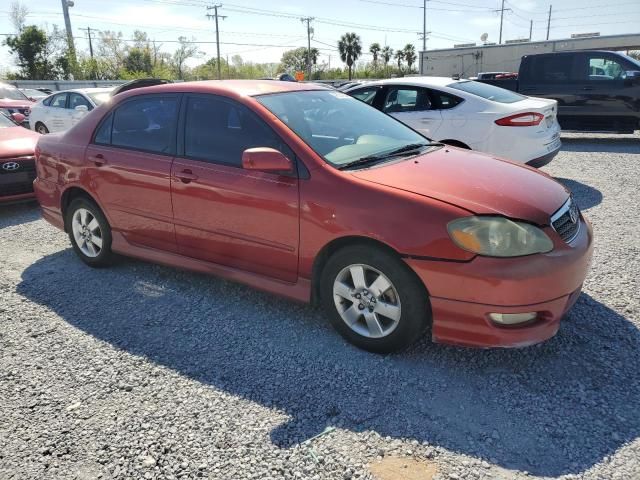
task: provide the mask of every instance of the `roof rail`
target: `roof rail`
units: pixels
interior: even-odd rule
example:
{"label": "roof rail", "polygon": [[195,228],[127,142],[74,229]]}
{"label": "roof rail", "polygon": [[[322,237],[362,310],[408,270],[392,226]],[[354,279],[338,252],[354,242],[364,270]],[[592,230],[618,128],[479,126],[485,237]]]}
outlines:
{"label": "roof rail", "polygon": [[126,91],[134,89],[164,84],[173,83],[172,81],[167,79],[149,78],[143,78],[139,79],[136,79],[121,85],[117,87],[110,92],[110,95],[113,96]]}

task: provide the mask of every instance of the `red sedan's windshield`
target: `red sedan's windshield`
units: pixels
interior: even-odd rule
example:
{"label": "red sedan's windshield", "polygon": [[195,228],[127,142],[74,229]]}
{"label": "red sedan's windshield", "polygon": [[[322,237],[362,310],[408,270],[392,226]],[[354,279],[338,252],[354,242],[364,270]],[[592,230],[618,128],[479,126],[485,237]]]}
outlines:
{"label": "red sedan's windshield", "polygon": [[7,87],[0,87],[0,99],[20,100],[24,100],[28,101],[29,99],[19,90],[15,88]]}
{"label": "red sedan's windshield", "polygon": [[342,93],[333,91],[300,91],[259,96],[255,98],[273,113],[329,163],[337,167],[343,166],[363,157],[374,156],[410,145],[427,144],[427,139],[394,119],[362,102]]}
{"label": "red sedan's windshield", "polygon": [[0,114],[0,128],[17,127],[16,123],[15,123],[3,114]]}

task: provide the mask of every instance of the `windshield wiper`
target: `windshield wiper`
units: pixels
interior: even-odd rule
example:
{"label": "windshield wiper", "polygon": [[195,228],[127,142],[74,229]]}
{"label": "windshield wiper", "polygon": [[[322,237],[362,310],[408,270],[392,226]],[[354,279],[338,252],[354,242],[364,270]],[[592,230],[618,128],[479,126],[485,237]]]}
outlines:
{"label": "windshield wiper", "polygon": [[433,146],[440,146],[443,144],[437,143],[412,143],[414,144],[409,144],[382,154],[366,156],[345,164],[338,167],[341,170],[376,163],[399,155],[410,154],[419,150],[424,147]]}

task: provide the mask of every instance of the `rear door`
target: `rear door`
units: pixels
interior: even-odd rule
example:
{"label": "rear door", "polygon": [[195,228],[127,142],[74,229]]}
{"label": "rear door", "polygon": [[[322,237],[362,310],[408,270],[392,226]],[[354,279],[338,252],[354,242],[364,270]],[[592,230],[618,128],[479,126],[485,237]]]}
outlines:
{"label": "rear door", "polygon": [[526,57],[519,79],[519,93],[525,95],[553,99],[558,102],[558,112],[561,123],[563,119],[568,122],[563,128],[569,128],[573,117],[584,114],[582,96],[576,85],[578,77],[577,70],[578,66],[577,55],[573,53],[561,54],[539,55]]}
{"label": "rear door", "polygon": [[135,245],[176,252],[176,247],[170,189],[171,166],[175,152],[177,123],[180,95],[176,94],[137,95],[119,105],[105,117],[96,131],[93,141],[86,149],[86,173],[92,180],[97,198],[105,209],[113,229],[123,235],[127,241]]}
{"label": "rear door", "polygon": [[627,129],[633,131],[637,126],[637,111],[633,109],[635,91],[635,101],[638,97],[638,89],[625,80],[627,70],[632,70],[636,68],[620,57],[611,53],[594,51],[579,53],[578,78],[577,87],[581,93],[583,109],[590,123],[595,129],[610,130],[625,130],[625,124],[629,124]]}
{"label": "rear door", "polygon": [[[69,112],[68,120],[68,124],[67,128],[70,128],[77,123],[93,108],[91,104],[87,98],[83,94],[73,92],[69,94],[68,108]],[[80,106],[86,107],[86,111],[80,111],[75,109]]]}
{"label": "rear door", "polygon": [[58,93],[53,97],[48,107],[43,107],[44,118],[42,119],[45,125],[50,132],[56,132],[65,130],[67,127],[67,121],[68,117],[67,110],[68,93]]}
{"label": "rear door", "polygon": [[244,170],[241,163],[242,153],[246,148],[259,147],[276,148],[295,162],[294,154],[263,120],[243,105],[224,97],[212,95],[189,95],[184,99],[181,125],[179,155],[173,163],[172,174],[172,198],[178,247],[181,254],[191,257],[256,273],[289,282],[295,282],[297,278],[299,232],[299,199],[297,175],[287,175]]}
{"label": "rear door", "polygon": [[442,122],[442,117],[441,113],[431,99],[428,89],[422,87],[395,85],[387,87],[386,95],[382,104],[382,111],[396,118],[429,138],[436,138],[436,133],[441,126]]}

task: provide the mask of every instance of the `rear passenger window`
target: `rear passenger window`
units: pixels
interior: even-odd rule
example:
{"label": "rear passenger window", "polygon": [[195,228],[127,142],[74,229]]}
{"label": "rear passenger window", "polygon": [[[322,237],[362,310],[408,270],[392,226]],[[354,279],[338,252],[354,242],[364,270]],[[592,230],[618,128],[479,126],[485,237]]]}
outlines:
{"label": "rear passenger window", "polygon": [[102,122],[99,127],[94,137],[94,143],[99,144],[107,145],[111,143],[111,133],[112,129],[113,113],[110,113]]}
{"label": "rear passenger window", "polygon": [[129,101],[115,110],[113,117],[113,122],[111,134],[111,145],[115,146],[166,154],[172,154],[174,150],[175,138],[175,125],[177,114],[177,98],[173,97],[155,97],[141,98]]}
{"label": "rear passenger window", "polygon": [[390,87],[385,100],[383,111],[386,113],[396,113],[428,110],[432,109],[431,101],[427,90],[423,88],[413,87]]}
{"label": "rear passenger window", "polygon": [[53,98],[53,96],[50,96],[42,100],[42,103],[46,106],[50,106],[51,102]]}
{"label": "rear passenger window", "polygon": [[240,167],[242,163],[242,154],[245,149],[257,147],[270,147],[280,151],[288,157],[293,160],[293,154],[280,138],[256,115],[243,105],[211,95],[188,98],[186,111],[184,137],[185,156],[189,158]]}
{"label": "rear passenger window", "polygon": [[573,57],[562,55],[555,56],[542,56],[534,59],[534,76],[531,78],[537,78],[539,83],[552,84],[564,83],[573,80],[572,69],[573,71]]}
{"label": "rear passenger window", "polygon": [[438,91],[432,91],[432,95],[434,96],[434,100],[436,104],[438,109],[443,110],[452,108],[456,106],[462,102],[462,99],[453,95]]}
{"label": "rear passenger window", "polygon": [[86,106],[88,110],[92,110],[92,106],[85,97],[79,94],[75,93],[71,93],[69,99],[69,109],[75,109],[77,106],[82,105]]}
{"label": "rear passenger window", "polygon": [[62,93],[54,96],[50,104],[51,107],[62,108],[66,108],[67,94],[68,93]]}

